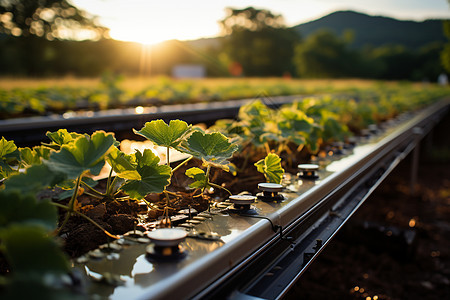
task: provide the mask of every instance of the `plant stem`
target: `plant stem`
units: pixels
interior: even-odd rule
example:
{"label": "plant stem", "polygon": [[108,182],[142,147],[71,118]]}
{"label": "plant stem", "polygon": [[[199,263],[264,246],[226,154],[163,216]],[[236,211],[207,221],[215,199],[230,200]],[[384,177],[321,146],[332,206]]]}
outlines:
{"label": "plant stem", "polygon": [[85,194],[98,199],[104,199],[104,196],[100,196],[96,194],[88,192],[89,191],[84,191],[84,195]]}
{"label": "plant stem", "polygon": [[165,195],[166,199],[167,203],[166,201],[166,206],[168,207],[170,203],[170,200],[168,192],[165,190],[163,192]]}
{"label": "plant stem", "polygon": [[209,164],[207,167],[206,176],[205,174],[206,180],[206,186],[202,189],[202,193],[203,195],[204,191],[208,185],[209,184],[209,180],[210,170],[211,166]]}
{"label": "plant stem", "polygon": [[96,190],[90,186],[86,183],[82,181],[81,182],[82,186],[83,185],[93,193],[100,197],[104,197],[107,195],[105,194],[104,194]]}
{"label": "plant stem", "polygon": [[166,159],[167,163],[166,161],[167,166],[170,166],[170,161],[169,157],[170,147],[166,147]]}
{"label": "plant stem", "polygon": [[69,209],[62,224],[57,231],[58,235],[60,233],[62,229],[67,223],[70,216],[71,212],[73,212],[74,203],[76,199],[78,194],[78,190],[81,182],[82,175],[80,174],[77,179],[75,188],[68,206]]}
{"label": "plant stem", "polygon": [[229,195],[233,195],[232,194],[229,190],[224,187],[221,186],[214,183],[208,182],[208,186],[209,184],[210,186],[222,189],[229,193]]}
{"label": "plant stem", "polygon": [[266,150],[267,154],[271,153],[270,147],[267,141],[265,144],[264,142],[264,146]]}
{"label": "plant stem", "polygon": [[179,164],[173,169],[172,168],[172,173],[173,173],[177,170],[183,165],[193,158],[193,156],[191,156],[189,157]]}
{"label": "plant stem", "polygon": [[111,180],[113,169],[111,165],[111,169],[108,176],[106,188],[106,194],[108,194],[109,189],[111,182]]}
{"label": "plant stem", "polygon": [[[69,206],[66,206],[58,203],[52,202],[51,202],[53,205],[67,210],[70,212],[73,212],[84,218],[100,229],[107,235],[112,238],[117,239],[119,239],[119,237],[110,233],[100,225],[92,219],[80,212],[76,211],[71,211]],[[58,232],[59,234],[59,231]]]}
{"label": "plant stem", "polygon": [[110,196],[114,197],[116,195],[114,194],[113,196],[113,190],[118,177],[116,176],[115,176],[112,182],[109,187],[106,191],[106,196]]}
{"label": "plant stem", "polygon": [[113,199],[117,201],[123,201],[128,200],[131,198],[129,196],[126,196],[122,197]]}
{"label": "plant stem", "polygon": [[[206,183],[207,183],[205,187],[202,190],[202,195],[204,194],[204,190],[205,190],[209,183],[209,179],[210,169],[211,166],[209,165],[207,166],[206,179]],[[210,201],[208,198],[208,212],[210,212]]]}

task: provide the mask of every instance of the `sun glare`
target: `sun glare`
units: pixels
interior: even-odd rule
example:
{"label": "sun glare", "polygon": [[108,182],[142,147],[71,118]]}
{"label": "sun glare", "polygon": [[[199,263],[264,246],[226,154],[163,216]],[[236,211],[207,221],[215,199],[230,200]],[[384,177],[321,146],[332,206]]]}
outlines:
{"label": "sun glare", "polygon": [[[179,40],[188,40],[206,36],[216,36],[220,30],[219,24],[216,22],[224,13],[223,9],[218,9],[210,11],[203,9],[191,10],[191,2],[173,1],[158,3],[150,1],[137,0],[133,2],[112,0],[110,9],[108,10],[109,16],[105,16],[103,20],[106,26],[110,28],[110,36],[117,40],[137,42],[146,45],[153,45],[164,41],[176,39]],[[205,20],[214,26],[204,26]],[[111,11],[117,11],[114,16]],[[204,5],[206,9],[209,5]]]}
{"label": "sun glare", "polygon": [[144,45],[151,46],[155,45],[167,40],[174,39],[170,32],[163,30],[154,31],[138,30],[134,28],[129,28],[123,27],[119,30],[111,31],[111,38],[118,40],[136,42],[140,43]]}

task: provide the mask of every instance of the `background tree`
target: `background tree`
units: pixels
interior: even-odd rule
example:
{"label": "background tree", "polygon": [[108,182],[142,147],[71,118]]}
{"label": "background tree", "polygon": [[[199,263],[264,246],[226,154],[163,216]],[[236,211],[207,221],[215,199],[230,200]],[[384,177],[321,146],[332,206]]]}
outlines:
{"label": "background tree", "polygon": [[[447,72],[450,72],[450,42],[447,42],[444,47],[444,48],[441,53],[441,62],[443,66]],[[447,21],[443,21],[443,29],[445,34],[450,41],[450,21],[446,20]]]}
{"label": "background tree", "polygon": [[49,40],[58,39],[68,39],[79,40],[83,39],[98,40],[105,36],[108,32],[107,28],[100,26],[97,22],[95,17],[90,15],[86,12],[75,7],[67,0],[0,0],[0,32],[10,35],[17,36],[36,36],[45,38]]}
{"label": "background tree", "polygon": [[[444,48],[441,52],[440,59],[441,57],[441,62],[444,68],[447,72],[450,72],[450,41],[445,44]],[[443,23],[443,30],[446,37],[450,40],[450,21],[448,20],[444,20]],[[449,6],[450,4],[450,0],[448,0]]]}
{"label": "background tree", "polygon": [[[337,37],[331,32],[324,30],[320,30],[310,36],[302,43],[295,47],[294,63],[297,69],[297,74],[301,77],[325,78],[330,77],[350,77],[359,74],[360,63],[357,52],[349,49],[348,45],[349,41]],[[348,38],[352,35],[347,34]]]}
{"label": "background tree", "polygon": [[283,19],[281,15],[276,15],[269,11],[264,9],[257,9],[252,7],[248,7],[244,9],[238,9],[228,8],[227,16],[221,22],[223,30],[228,35],[225,39],[224,46],[224,52],[229,63],[237,64],[241,66],[245,76],[280,76],[288,72],[292,73],[294,70],[292,63],[294,45],[301,39],[294,29],[286,28]]}

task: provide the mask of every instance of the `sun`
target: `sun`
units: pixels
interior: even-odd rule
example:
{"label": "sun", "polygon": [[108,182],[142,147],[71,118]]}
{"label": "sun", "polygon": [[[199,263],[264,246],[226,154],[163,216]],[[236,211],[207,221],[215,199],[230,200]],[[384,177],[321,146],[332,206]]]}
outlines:
{"label": "sun", "polygon": [[151,46],[156,45],[164,41],[177,38],[169,31],[163,30],[154,31],[138,30],[135,28],[117,27],[110,30],[110,35],[112,39],[125,41],[136,42],[145,45]]}

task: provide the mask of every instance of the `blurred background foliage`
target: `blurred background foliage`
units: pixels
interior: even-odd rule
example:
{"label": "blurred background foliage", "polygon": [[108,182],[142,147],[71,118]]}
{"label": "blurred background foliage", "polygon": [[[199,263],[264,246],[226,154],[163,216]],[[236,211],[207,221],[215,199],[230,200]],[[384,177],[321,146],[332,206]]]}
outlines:
{"label": "blurred background foliage", "polygon": [[[314,22],[289,28],[285,24],[281,15],[275,15],[267,10],[250,7],[243,9],[228,8],[226,17],[221,21],[224,37],[191,41],[172,40],[153,46],[146,46],[136,43],[113,40],[108,37],[108,29],[98,24],[95,17],[75,7],[66,0],[29,1],[21,0],[1,0],[0,5],[0,76],[52,77],[69,75],[87,77],[96,77],[106,72],[143,76],[170,75],[174,67],[181,64],[193,64],[205,66],[207,77],[239,76],[321,78],[366,78],[396,80],[435,81],[440,74],[450,70],[450,47],[444,33],[450,38],[449,23],[438,20],[424,21],[420,28],[435,35],[420,34],[421,42],[407,42],[407,36],[417,36],[418,22],[398,21],[401,26],[399,34],[404,42],[394,43],[386,37],[385,44],[381,39],[382,35],[366,26],[338,30],[338,23],[323,24],[336,18],[357,24],[368,16],[353,12],[343,12],[335,13]],[[393,26],[393,19],[373,17],[373,21]],[[305,31],[320,20],[323,28],[315,31]],[[371,43],[366,41],[362,44],[362,37],[376,34]]]}

